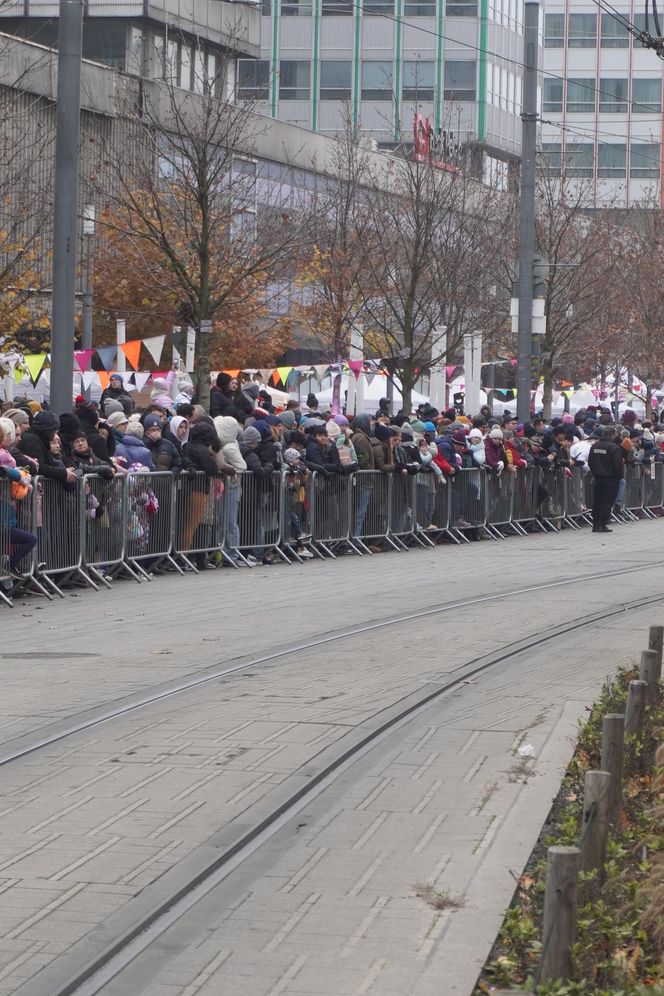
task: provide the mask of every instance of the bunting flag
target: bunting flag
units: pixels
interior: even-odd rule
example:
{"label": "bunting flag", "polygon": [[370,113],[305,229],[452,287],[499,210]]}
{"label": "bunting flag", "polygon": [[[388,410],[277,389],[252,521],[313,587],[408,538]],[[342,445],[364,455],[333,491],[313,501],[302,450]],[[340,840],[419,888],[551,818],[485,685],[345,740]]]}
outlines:
{"label": "bunting flag", "polygon": [[36,382],[46,361],[47,355],[45,352],[36,354],[24,355],[23,360],[24,365],[27,369],[30,375],[33,385],[37,383]]}
{"label": "bunting flag", "polygon": [[365,374],[367,385],[371,385],[371,384],[375,377],[376,376],[374,372],[366,372]]}
{"label": "bunting flag", "polygon": [[95,384],[100,382],[96,371],[86,371],[82,373],[82,382],[85,389],[88,390]]}
{"label": "bunting flag", "polygon": [[113,366],[115,362],[117,351],[117,346],[98,347],[96,351],[105,371],[109,371]]}
{"label": "bunting flag", "polygon": [[108,387],[110,380],[110,373],[105,370],[103,371],[97,371],[97,375],[102,391]]}
{"label": "bunting flag", "polygon": [[165,335],[161,335],[148,338],[143,340],[143,344],[150,354],[154,363],[158,365],[160,363],[161,357],[165,342]]}
{"label": "bunting flag", "polygon": [[224,369],[223,372],[232,378],[238,378],[241,372],[239,369]]}
{"label": "bunting flag", "polygon": [[266,383],[269,379],[273,373],[273,369],[269,368],[259,369],[256,372],[259,376],[261,382]]}
{"label": "bunting flag", "polygon": [[284,388],[287,384],[289,376],[293,369],[293,366],[284,366],[276,368],[276,373],[279,379],[284,386]]}
{"label": "bunting flag", "polygon": [[83,350],[74,351],[74,356],[79,369],[82,372],[89,370],[92,358],[95,351],[94,349],[87,349]]}
{"label": "bunting flag", "polygon": [[136,388],[139,393],[143,390],[151,376],[149,372],[137,372],[133,375]]}
{"label": "bunting flag", "polygon": [[452,364],[451,365],[447,365],[445,368],[447,377],[451,378],[453,374],[456,369],[456,365]]}
{"label": "bunting flag", "polygon": [[313,369],[315,372],[315,376],[319,381],[322,380],[330,369],[330,364],[321,364],[319,365],[314,365]]}
{"label": "bunting flag", "polygon": [[348,365],[354,376],[356,380],[358,379],[360,374],[364,368],[364,360],[350,360]]}
{"label": "bunting flag", "polygon": [[133,370],[137,370],[139,364],[139,360],[142,344],[142,340],[138,339],[139,340],[133,340],[120,344],[120,348],[133,369]]}
{"label": "bunting flag", "polygon": [[15,383],[19,385],[25,376],[26,372],[23,366],[16,365],[13,372]]}

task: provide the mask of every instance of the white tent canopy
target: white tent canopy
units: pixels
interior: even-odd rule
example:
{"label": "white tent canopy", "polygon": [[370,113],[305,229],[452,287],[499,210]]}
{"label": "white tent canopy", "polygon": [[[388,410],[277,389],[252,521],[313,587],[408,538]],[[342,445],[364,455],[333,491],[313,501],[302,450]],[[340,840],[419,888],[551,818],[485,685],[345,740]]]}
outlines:
{"label": "white tent canopy", "polygon": [[[365,379],[364,390],[364,412],[368,414],[375,414],[380,399],[387,396],[387,378],[377,374],[369,384]],[[331,379],[326,378],[320,390],[312,389],[318,400],[320,407],[331,406],[333,393],[333,384]],[[397,412],[402,406],[402,396],[400,392],[400,383],[395,377],[395,387],[393,397],[393,411]],[[414,409],[419,404],[428,401],[427,397],[415,391],[411,391],[411,403]],[[342,375],[341,384],[341,399],[343,408],[350,375]],[[306,393],[303,386],[300,394],[306,398]],[[290,396],[297,400],[297,393]]]}

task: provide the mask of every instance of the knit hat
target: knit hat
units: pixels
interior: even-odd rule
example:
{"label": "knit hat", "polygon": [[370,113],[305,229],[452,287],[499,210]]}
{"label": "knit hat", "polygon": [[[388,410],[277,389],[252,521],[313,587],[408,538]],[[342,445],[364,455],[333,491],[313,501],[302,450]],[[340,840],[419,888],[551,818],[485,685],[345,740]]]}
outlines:
{"label": "knit hat", "polygon": [[88,405],[76,408],[76,414],[80,423],[92,429],[97,425],[99,418],[97,411]]}
{"label": "knit hat", "polygon": [[296,417],[294,411],[290,410],[287,410],[276,416],[277,420],[288,429],[294,429],[296,424]]}
{"label": "knit hat", "polygon": [[599,426],[593,430],[591,434],[591,438],[598,439],[602,439],[604,434],[601,426]]}
{"label": "knit hat", "polygon": [[435,432],[435,426],[433,422],[429,421],[425,421],[423,425],[423,430],[429,432]]}
{"label": "knit hat", "polygon": [[498,440],[503,441],[503,432],[499,427],[495,426],[496,427],[492,428],[489,434],[489,437],[494,440]]}
{"label": "knit hat", "polygon": [[129,418],[126,431],[126,435],[130,435],[141,440],[144,436],[144,428],[138,416],[133,416]]}
{"label": "knit hat", "polygon": [[332,420],[328,421],[326,426],[328,435],[330,438],[334,439],[338,438],[341,434],[341,430],[338,424]]}
{"label": "knit hat", "polygon": [[316,397],[313,393],[309,393],[307,397],[306,403],[308,407],[317,406],[318,402]]}
{"label": "knit hat", "polygon": [[116,372],[115,372],[111,374],[109,379],[109,383],[115,380],[120,382],[121,385],[124,386],[123,378],[120,373]]}
{"label": "knit hat", "polygon": [[25,425],[29,423],[29,414],[22,409],[18,408],[12,408],[4,413],[4,417],[11,419],[15,426]]}
{"label": "knit hat", "polygon": [[468,434],[468,440],[473,439],[477,439],[481,440],[483,438],[481,430],[478,428],[472,428]]}
{"label": "knit hat", "polygon": [[118,401],[111,398],[107,398],[104,403],[104,412],[107,417],[112,414],[122,412],[124,411],[122,404]]}
{"label": "knit hat", "polygon": [[391,426],[387,426],[381,423],[377,423],[374,431],[376,438],[382,441],[385,441],[391,438],[395,434],[395,430]]}
{"label": "knit hat", "polygon": [[242,386],[242,392],[251,399],[255,401],[259,394],[260,390],[259,385],[254,382],[255,381],[251,381]]}
{"label": "knit hat", "polygon": [[453,444],[463,446],[465,447],[467,442],[465,433],[461,430],[458,430],[451,434],[451,439]]}
{"label": "knit hat", "polygon": [[300,454],[298,450],[294,448],[289,447],[284,451],[283,456],[285,462],[289,464],[292,463],[299,462],[300,458]]}
{"label": "knit hat", "polygon": [[123,411],[113,411],[110,415],[107,420],[108,425],[112,428],[116,428],[123,424],[128,424],[128,418]]}
{"label": "knit hat", "polygon": [[163,427],[162,420],[156,415],[152,414],[145,417],[143,424],[144,431],[146,432],[155,427],[159,428],[161,430]]}
{"label": "knit hat", "polygon": [[253,425],[245,428],[243,434],[243,442],[247,445],[252,445],[259,444],[262,440],[261,432]]}
{"label": "knit hat", "polygon": [[574,424],[574,418],[570,413],[566,412],[562,415],[562,419],[563,423],[568,425],[570,424]]}
{"label": "knit hat", "polygon": [[425,423],[418,419],[415,419],[410,423],[411,427],[414,432],[421,432],[425,431]]}
{"label": "knit hat", "polygon": [[401,434],[404,439],[414,439],[414,433],[413,428],[410,423],[404,422],[401,427]]}
{"label": "knit hat", "polygon": [[277,426],[281,424],[279,418],[275,415],[269,414],[264,417],[264,421],[270,426]]}
{"label": "knit hat", "polygon": [[272,438],[272,435],[270,427],[266,420],[260,419],[255,422],[253,427],[257,430],[262,440],[268,440]]}
{"label": "knit hat", "polygon": [[55,432],[59,429],[60,423],[59,417],[50,411],[39,411],[34,415],[32,426],[36,431],[47,432]]}
{"label": "knit hat", "polygon": [[79,418],[75,415],[67,412],[60,415],[59,435],[64,442],[74,438],[75,434],[80,430],[80,423]]}
{"label": "knit hat", "polygon": [[336,414],[333,419],[336,424],[342,426],[349,425],[349,420],[345,415],[341,414]]}
{"label": "knit hat", "polygon": [[152,395],[168,392],[168,386],[167,382],[165,378],[157,378],[152,381],[152,388],[153,386]]}
{"label": "knit hat", "polygon": [[222,390],[226,388],[230,383],[232,379],[230,375],[221,371],[217,376],[216,381],[217,386]]}

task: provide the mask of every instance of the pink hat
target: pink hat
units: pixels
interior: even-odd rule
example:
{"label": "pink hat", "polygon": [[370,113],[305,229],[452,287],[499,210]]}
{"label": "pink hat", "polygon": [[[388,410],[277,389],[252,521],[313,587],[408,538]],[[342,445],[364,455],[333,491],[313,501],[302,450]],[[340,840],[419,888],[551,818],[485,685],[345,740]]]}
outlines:
{"label": "pink hat", "polygon": [[564,424],[572,424],[574,423],[574,419],[572,415],[567,412],[562,415],[562,420]]}

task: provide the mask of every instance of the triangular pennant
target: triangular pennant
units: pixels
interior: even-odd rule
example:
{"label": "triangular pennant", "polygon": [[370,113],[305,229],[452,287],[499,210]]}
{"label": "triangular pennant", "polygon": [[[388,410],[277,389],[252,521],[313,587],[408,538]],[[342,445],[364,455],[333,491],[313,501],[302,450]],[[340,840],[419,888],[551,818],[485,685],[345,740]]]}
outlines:
{"label": "triangular pennant", "polygon": [[453,365],[447,365],[445,368],[447,377],[450,378],[453,374],[456,368],[456,365],[452,364]]}
{"label": "triangular pennant", "polygon": [[140,392],[142,391],[150,378],[151,374],[148,372],[136,372],[133,376],[137,391]]}
{"label": "triangular pennant", "polygon": [[18,385],[22,381],[25,376],[26,372],[23,366],[16,365],[13,372],[15,381]]}
{"label": "triangular pennant", "polygon": [[323,364],[321,365],[314,365],[313,370],[314,368],[316,378],[319,380],[323,379],[330,368],[330,364]]}
{"label": "triangular pennant", "polygon": [[367,372],[365,375],[367,383],[367,385],[371,385],[371,384],[375,377],[375,373],[371,372]]}
{"label": "triangular pennant", "polygon": [[23,360],[25,366],[28,370],[33,384],[35,384],[46,361],[47,354],[45,352],[36,354],[24,355]]}
{"label": "triangular pennant", "polygon": [[82,379],[83,387],[87,390],[91,388],[93,384],[99,383],[99,379],[96,371],[86,371],[82,373]]}
{"label": "triangular pennant", "polygon": [[150,354],[155,364],[159,364],[164,346],[166,336],[164,335],[144,339],[143,343]]}
{"label": "triangular pennant", "polygon": [[279,379],[284,386],[286,386],[289,376],[293,369],[293,366],[283,366],[276,369],[277,374]]}
{"label": "triangular pennant", "polygon": [[224,369],[223,372],[232,378],[238,378],[241,371],[238,369]]}
{"label": "triangular pennant", "polygon": [[142,344],[142,340],[138,339],[139,340],[133,340],[120,344],[120,347],[128,361],[134,370],[138,368],[141,349]]}
{"label": "triangular pennant", "polygon": [[354,376],[356,380],[359,378],[359,374],[363,371],[364,365],[364,360],[350,360],[348,365]]}
{"label": "triangular pennant", "polygon": [[74,352],[74,356],[79,369],[82,372],[89,370],[92,357],[95,351],[94,349],[90,348],[91,349],[78,350]]}
{"label": "triangular pennant", "polygon": [[114,365],[117,352],[117,346],[107,346],[105,347],[97,348],[96,352],[103,366],[106,371],[110,370]]}
{"label": "triangular pennant", "polygon": [[102,391],[108,387],[110,380],[110,373],[107,371],[97,371],[97,375]]}

